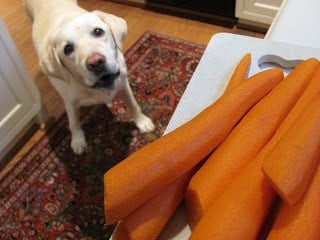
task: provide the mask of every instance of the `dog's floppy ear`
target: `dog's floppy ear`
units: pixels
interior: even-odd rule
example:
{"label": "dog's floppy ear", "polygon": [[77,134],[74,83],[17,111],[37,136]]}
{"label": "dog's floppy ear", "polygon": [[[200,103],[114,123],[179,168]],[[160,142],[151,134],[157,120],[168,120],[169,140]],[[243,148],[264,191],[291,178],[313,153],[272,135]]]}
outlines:
{"label": "dog's floppy ear", "polygon": [[49,76],[59,79],[69,82],[69,73],[61,61],[59,57],[56,49],[51,39],[48,41],[46,49],[47,49],[46,54],[41,60],[40,58],[39,64],[42,71]]}
{"label": "dog's floppy ear", "polygon": [[114,39],[119,49],[122,50],[122,44],[125,37],[127,33],[127,25],[126,21],[122,18],[116,16],[112,14],[110,14],[100,11],[97,10],[92,12],[95,14],[107,24],[111,30],[114,37]]}

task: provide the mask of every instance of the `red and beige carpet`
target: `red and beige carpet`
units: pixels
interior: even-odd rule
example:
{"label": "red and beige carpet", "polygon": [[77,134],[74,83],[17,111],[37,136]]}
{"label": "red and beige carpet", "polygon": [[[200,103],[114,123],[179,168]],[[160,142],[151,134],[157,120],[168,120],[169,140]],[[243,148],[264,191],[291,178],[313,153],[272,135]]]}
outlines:
{"label": "red and beige carpet", "polygon": [[156,33],[146,32],[125,54],[128,66],[129,80],[135,95],[144,112],[153,119],[157,129],[152,133],[146,134],[140,134],[135,126],[130,120],[128,113],[121,99],[116,98],[110,110],[103,105],[83,108],[81,112],[83,127],[85,131],[89,147],[85,154],[78,156],[74,155],[70,147],[70,134],[65,113],[54,125],[22,158],[19,162],[0,182],[0,240],[67,239],[97,240],[108,239],[114,226],[104,226],[103,193],[103,174],[109,169],[130,154],[162,135],[178,102],[184,91],[204,51],[204,46],[199,45]]}

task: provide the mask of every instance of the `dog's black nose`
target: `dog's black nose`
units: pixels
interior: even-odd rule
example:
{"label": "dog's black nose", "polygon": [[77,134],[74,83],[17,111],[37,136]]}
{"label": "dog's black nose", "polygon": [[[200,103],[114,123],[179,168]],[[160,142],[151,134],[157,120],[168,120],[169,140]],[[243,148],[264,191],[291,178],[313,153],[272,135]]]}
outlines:
{"label": "dog's black nose", "polygon": [[98,53],[94,53],[89,57],[87,58],[86,65],[87,69],[92,72],[97,74],[100,73],[105,70],[106,62],[106,60],[104,56]]}

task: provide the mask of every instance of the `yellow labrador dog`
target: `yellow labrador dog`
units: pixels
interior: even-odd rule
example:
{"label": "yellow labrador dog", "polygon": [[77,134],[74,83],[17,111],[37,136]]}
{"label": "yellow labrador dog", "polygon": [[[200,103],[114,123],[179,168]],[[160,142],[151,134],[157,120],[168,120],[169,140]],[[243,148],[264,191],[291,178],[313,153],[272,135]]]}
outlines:
{"label": "yellow labrador dog", "polygon": [[127,79],[127,70],[122,50],[122,43],[127,31],[127,26],[125,20],[116,16],[99,11],[89,12],[77,5],[77,0],[24,0],[26,10],[33,22],[32,31],[32,37],[39,59],[41,69],[48,77],[51,83],[59,93],[64,101],[72,136],[71,147],[76,154],[81,154],[85,149],[87,145],[84,134],[80,124],[79,113],[80,107],[102,103],[109,104],[117,93],[121,94],[139,130],[143,132],[153,131],[154,126],[150,118],[143,114],[133,95]]}

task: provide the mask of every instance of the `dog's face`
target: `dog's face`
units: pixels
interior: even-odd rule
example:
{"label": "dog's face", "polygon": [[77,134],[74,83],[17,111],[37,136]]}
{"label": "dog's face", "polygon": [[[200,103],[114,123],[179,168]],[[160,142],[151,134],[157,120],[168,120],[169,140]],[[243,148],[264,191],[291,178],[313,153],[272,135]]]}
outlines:
{"label": "dog's face", "polygon": [[55,74],[61,75],[61,71],[65,72],[59,77],[64,79],[68,74],[77,78],[89,87],[96,88],[111,88],[120,74],[120,66],[118,59],[119,50],[122,39],[119,39],[119,29],[115,30],[112,28],[122,28],[113,22],[110,25],[95,13],[86,13],[79,16],[67,18],[62,22],[57,30],[51,37],[49,45],[48,63],[42,62],[47,71],[49,64]]}

